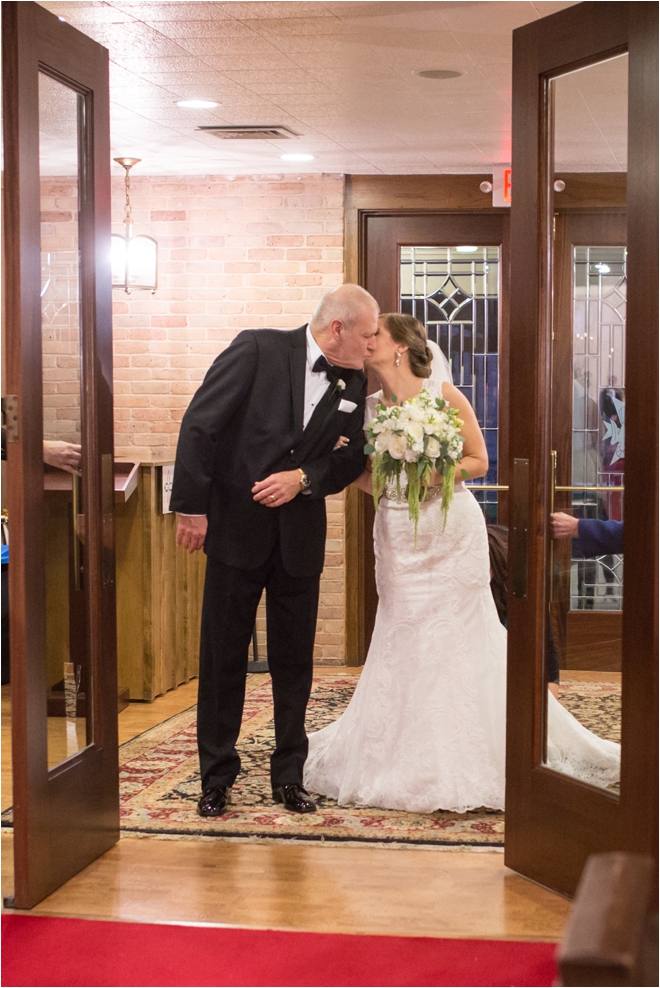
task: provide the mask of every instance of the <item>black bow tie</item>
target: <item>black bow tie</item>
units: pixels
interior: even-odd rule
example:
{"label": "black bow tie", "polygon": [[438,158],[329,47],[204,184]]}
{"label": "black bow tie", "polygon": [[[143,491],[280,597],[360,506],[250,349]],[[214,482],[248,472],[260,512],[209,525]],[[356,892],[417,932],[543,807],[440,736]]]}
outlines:
{"label": "black bow tie", "polygon": [[325,372],[327,378],[330,383],[334,385],[340,378],[347,381],[354,375],[361,372],[352,368],[345,368],[330,364],[324,355],[320,355],[317,359],[312,369],[315,373]]}

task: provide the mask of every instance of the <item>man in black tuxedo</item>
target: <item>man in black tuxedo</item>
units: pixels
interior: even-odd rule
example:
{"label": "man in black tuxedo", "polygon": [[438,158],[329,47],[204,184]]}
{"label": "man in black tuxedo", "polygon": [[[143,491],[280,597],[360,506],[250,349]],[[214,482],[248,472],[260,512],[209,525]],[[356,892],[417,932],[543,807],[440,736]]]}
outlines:
{"label": "man in black tuxedo", "polygon": [[292,331],[266,329],[243,331],[212,365],[183,418],[177,451],[171,505],[178,514],[177,543],[192,552],[203,547],[208,557],[202,616],[198,713],[198,740],[203,792],[197,808],[201,817],[223,814],[241,763],[235,747],[242,719],[249,645],[261,592],[266,589],[268,657],[273,689],[276,747],[270,761],[273,798],[294,812],[314,812],[316,805],[301,785],[308,744],[304,724],[311,685],[320,575],[323,567],[326,529],[325,497],[344,489],[361,474],[365,466],[363,424],[366,383],[362,364],[374,345],[378,313],[376,300],[357,285],[343,285],[324,296],[308,325]]}

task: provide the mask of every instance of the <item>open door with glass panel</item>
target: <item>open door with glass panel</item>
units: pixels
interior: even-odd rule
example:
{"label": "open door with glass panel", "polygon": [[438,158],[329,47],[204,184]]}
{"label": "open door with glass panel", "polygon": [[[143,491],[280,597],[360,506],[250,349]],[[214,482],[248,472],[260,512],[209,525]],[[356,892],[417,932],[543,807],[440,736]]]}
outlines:
{"label": "open door with glass panel", "polygon": [[118,765],[113,510],[113,447],[108,52],[36,3],[3,3],[4,260],[8,502],[15,895],[9,905],[32,907],[118,840]]}
{"label": "open door with glass panel", "polygon": [[[643,3],[582,3],[514,31],[512,260],[511,279],[510,453],[511,457],[507,726],[506,865],[567,895],[573,892],[589,854],[620,849],[655,855],[657,810],[657,574],[649,549],[657,536],[657,178],[657,6]],[[568,678],[582,698],[568,730],[561,686]],[[558,690],[547,685],[559,678]]]}

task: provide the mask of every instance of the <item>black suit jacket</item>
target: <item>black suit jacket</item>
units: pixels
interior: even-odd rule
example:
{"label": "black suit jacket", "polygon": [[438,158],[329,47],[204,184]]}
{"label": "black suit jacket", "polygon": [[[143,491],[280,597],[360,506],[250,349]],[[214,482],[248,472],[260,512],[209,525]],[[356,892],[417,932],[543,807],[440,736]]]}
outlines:
{"label": "black suit jacket", "polygon": [[[344,391],[335,390],[318,404],[307,428],[303,431],[305,370],[307,355],[305,326],[293,331],[264,329],[243,331],[213,363],[184,416],[179,437],[170,507],[180,513],[208,515],[209,526],[204,551],[229,565],[252,570],[265,562],[279,538],[284,568],[293,576],[316,576],[323,568],[326,529],[325,496],[341,491],[361,474],[365,465],[363,425],[366,378],[360,372],[347,372]],[[311,479],[311,494],[300,494],[280,508],[267,508],[252,500],[251,487],[272,473],[301,467]],[[338,411],[342,397],[358,406],[351,412]],[[349,444],[336,452],[333,447],[341,434],[349,438]]]}

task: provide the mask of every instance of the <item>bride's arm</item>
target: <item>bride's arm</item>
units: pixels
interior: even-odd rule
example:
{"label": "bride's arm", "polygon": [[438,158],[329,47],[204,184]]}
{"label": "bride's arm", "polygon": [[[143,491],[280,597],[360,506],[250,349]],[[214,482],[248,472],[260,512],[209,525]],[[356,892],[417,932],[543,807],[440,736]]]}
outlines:
{"label": "bride's arm", "polygon": [[[468,400],[456,387],[443,381],[442,390],[444,399],[449,402],[451,407],[458,409],[460,417],[464,424],[460,431],[465,440],[463,447],[463,456],[456,466],[456,481],[465,480],[482,477],[487,473],[489,464],[487,451],[484,439],[473,410]],[[430,484],[438,483],[439,477],[434,470]]]}

